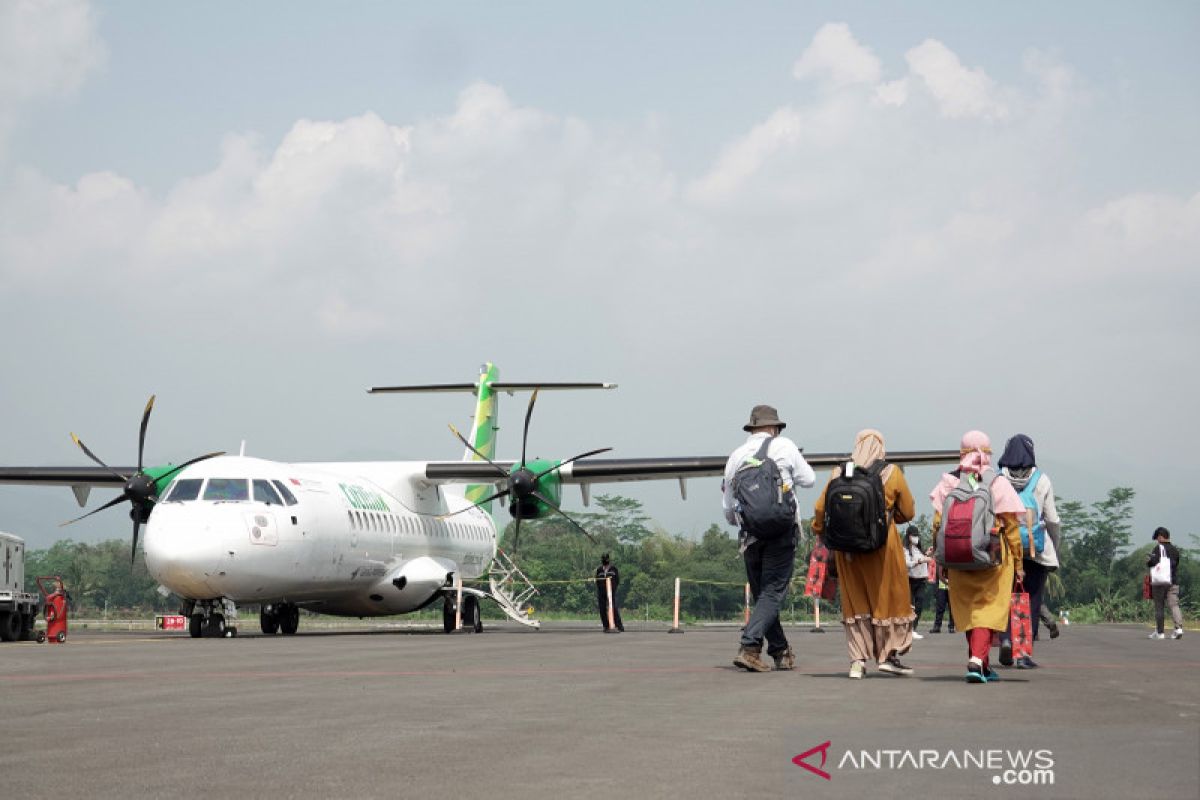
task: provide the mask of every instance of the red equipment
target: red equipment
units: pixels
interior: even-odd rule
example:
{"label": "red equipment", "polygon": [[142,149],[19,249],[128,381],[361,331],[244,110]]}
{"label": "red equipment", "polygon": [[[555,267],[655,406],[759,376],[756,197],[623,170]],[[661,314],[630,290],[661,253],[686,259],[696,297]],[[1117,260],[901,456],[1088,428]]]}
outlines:
{"label": "red equipment", "polygon": [[39,589],[44,596],[44,614],[46,622],[46,630],[44,634],[39,634],[39,642],[47,638],[52,642],[63,643],[67,637],[68,607],[68,596],[61,576],[41,576],[36,578],[36,582]]}

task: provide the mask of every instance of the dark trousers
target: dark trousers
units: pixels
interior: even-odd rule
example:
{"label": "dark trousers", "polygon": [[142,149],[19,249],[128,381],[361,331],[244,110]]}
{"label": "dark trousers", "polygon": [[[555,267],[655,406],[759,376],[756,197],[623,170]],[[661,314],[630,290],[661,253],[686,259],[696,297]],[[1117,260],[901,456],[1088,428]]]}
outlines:
{"label": "dark trousers", "polygon": [[913,578],[909,577],[911,604],[915,614],[915,618],[913,624],[913,630],[916,631],[919,620],[925,606],[925,594],[928,581],[924,578]]}
{"label": "dark trousers", "polygon": [[[1046,579],[1049,573],[1048,568],[1038,563],[1025,558],[1022,565],[1025,573],[1023,584],[1025,592],[1029,594],[1031,623],[1033,637],[1037,638],[1039,630],[1041,606],[1043,598]],[[1000,636],[1001,641],[1010,641],[1011,630],[1008,630]]]}
{"label": "dark trousers", "polygon": [[949,598],[948,589],[942,588],[938,588],[936,593],[935,614],[934,628],[940,630],[942,625],[943,616],[949,611],[949,627],[952,632],[955,627],[952,610],[949,606]]}
{"label": "dark trousers", "polygon": [[765,637],[768,655],[777,656],[788,650],[788,643],[779,619],[779,614],[793,574],[796,548],[796,536],[790,536],[772,540],[756,542],[748,547],[743,555],[754,606],[749,621],[742,631],[741,644],[745,647],[761,647]]}
{"label": "dark trousers", "polygon": [[[610,628],[608,612],[607,591],[603,582],[598,582],[597,595],[598,610],[604,630],[608,631]],[[617,587],[613,586],[613,619],[615,626],[618,631],[624,631],[622,619],[620,614],[617,593]]]}
{"label": "dark trousers", "polygon": [[1178,600],[1178,585],[1157,585],[1152,587],[1152,596],[1155,606],[1156,631],[1160,634],[1164,632],[1166,607],[1170,607],[1172,618],[1176,628],[1183,628],[1183,619]]}

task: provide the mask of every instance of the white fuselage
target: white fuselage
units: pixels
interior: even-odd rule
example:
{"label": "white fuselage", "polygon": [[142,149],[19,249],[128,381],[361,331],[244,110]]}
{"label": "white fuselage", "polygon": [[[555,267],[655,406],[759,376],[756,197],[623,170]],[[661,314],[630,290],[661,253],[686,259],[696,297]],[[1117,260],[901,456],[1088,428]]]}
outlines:
{"label": "white fuselage", "polygon": [[288,602],[328,614],[367,616],[409,612],[429,603],[452,579],[471,580],[485,575],[494,557],[497,537],[491,514],[477,508],[443,520],[438,516],[470,506],[466,499],[424,479],[424,462],[386,462],[290,464],[243,457],[219,457],[197,463],[177,476],[151,514],[145,533],[145,561],[152,576],[175,594],[192,601],[226,598],[237,603],[262,604]]}

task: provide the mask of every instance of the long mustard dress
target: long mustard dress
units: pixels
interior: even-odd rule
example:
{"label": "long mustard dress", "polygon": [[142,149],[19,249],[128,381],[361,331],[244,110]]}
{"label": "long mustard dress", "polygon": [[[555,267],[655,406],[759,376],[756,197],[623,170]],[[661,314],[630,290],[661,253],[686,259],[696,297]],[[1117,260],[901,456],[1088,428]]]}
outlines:
{"label": "long mustard dress", "polygon": [[[903,655],[910,650],[912,643],[912,625],[916,615],[912,608],[907,569],[897,525],[911,521],[915,512],[914,501],[903,472],[894,465],[888,465],[881,476],[886,504],[889,512],[889,528],[886,545],[871,553],[845,553],[834,550],[843,618],[851,661],[884,661],[892,654]],[[818,495],[814,509],[813,532],[820,537],[824,532],[825,490]],[[830,480],[842,474],[839,466],[833,471]]]}

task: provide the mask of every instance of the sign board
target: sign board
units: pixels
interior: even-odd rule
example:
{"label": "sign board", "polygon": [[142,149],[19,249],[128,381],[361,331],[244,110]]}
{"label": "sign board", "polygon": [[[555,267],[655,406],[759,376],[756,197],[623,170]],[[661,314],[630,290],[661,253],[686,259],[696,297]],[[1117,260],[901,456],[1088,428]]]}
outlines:
{"label": "sign board", "polygon": [[155,620],[155,629],[167,631],[183,631],[188,629],[188,618],[183,615],[156,615]]}

